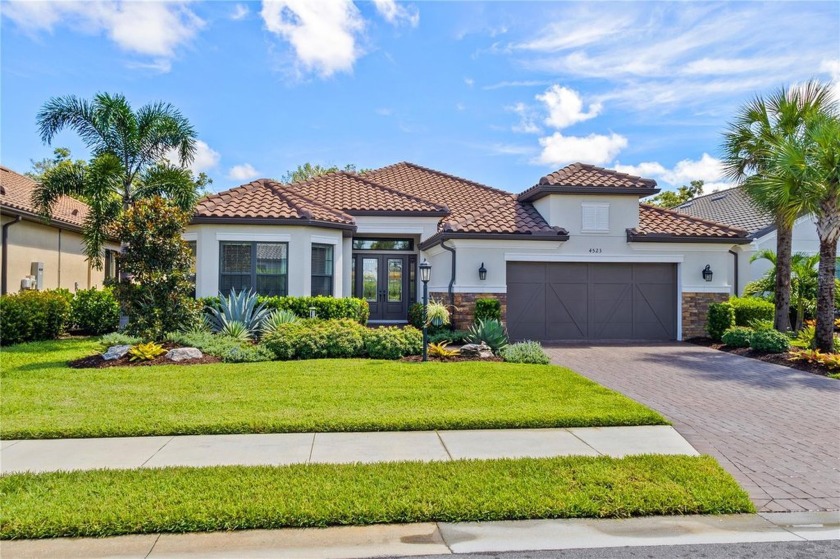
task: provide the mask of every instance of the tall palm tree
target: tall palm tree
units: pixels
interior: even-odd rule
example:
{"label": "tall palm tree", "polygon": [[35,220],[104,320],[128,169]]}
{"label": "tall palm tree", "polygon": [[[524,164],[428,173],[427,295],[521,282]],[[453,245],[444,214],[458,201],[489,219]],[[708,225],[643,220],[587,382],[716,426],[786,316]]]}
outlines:
{"label": "tall palm tree", "polygon": [[833,351],[835,300],[835,277],[837,262],[837,246],[840,235],[840,117],[834,105],[828,104],[818,113],[808,118],[801,134],[780,141],[771,160],[771,172],[759,182],[759,188],[770,191],[777,189],[782,182],[798,183],[801,194],[797,208],[800,212],[813,214],[816,218],[817,233],[820,241],[817,304],[816,347],[827,352]]}
{"label": "tall palm tree", "polygon": [[[801,329],[804,321],[805,305],[806,300],[813,299],[814,287],[817,281],[816,271],[820,258],[820,254],[809,255],[802,253],[794,253],[791,257],[791,279],[793,303],[796,309],[796,318],[794,327],[797,331]],[[754,254],[750,259],[750,263],[760,260],[768,260],[773,266],[765,275],[775,284],[777,259],[776,253],[768,249],[764,249]]]}
{"label": "tall palm tree", "polygon": [[777,268],[775,292],[775,327],[782,332],[790,329],[790,291],[792,231],[795,220],[801,215],[801,184],[794,180],[778,180],[772,189],[762,179],[771,173],[771,161],[780,142],[801,134],[806,120],[831,102],[831,91],[829,87],[818,82],[812,81],[800,86],[778,90],[766,98],[757,97],[741,108],[725,133],[723,147],[723,165],[725,175],[743,185],[747,193],[758,206],[773,215],[777,234]]}
{"label": "tall palm tree", "polygon": [[[85,253],[96,268],[102,267],[102,248],[118,216],[136,200],[155,194],[163,195],[184,208],[195,201],[195,184],[189,171],[182,168],[193,161],[196,148],[196,134],[186,117],[170,104],[159,102],[148,104],[134,111],[124,96],[99,93],[90,101],[73,96],[51,98],[37,115],[37,122],[42,140],[48,145],[61,130],[68,128],[76,132],[91,151],[92,159],[89,164],[69,161],[57,166],[44,176],[33,196],[33,201],[43,215],[48,217],[61,195],[75,195],[83,197],[91,207],[84,229]],[[168,164],[164,159],[172,151],[176,152],[181,168]]]}

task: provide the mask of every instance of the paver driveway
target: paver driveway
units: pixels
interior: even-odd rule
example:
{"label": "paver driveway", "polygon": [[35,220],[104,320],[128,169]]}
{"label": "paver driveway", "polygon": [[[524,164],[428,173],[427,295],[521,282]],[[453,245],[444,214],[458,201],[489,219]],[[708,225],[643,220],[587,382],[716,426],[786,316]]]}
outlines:
{"label": "paver driveway", "polygon": [[749,493],[757,508],[764,511],[840,510],[840,381],[830,379],[690,344],[672,343],[644,345],[562,345],[546,348],[554,363],[563,365],[651,407],[668,417],[677,429],[699,452],[715,456]]}

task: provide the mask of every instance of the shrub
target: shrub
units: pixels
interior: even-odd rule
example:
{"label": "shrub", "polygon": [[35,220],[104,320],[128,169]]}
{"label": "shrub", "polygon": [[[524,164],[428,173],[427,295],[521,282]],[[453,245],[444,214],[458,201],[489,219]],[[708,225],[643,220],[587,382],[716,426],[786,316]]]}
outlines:
{"label": "shrub", "polygon": [[840,354],[827,354],[823,353],[819,350],[800,350],[792,352],[789,358],[790,361],[803,361],[814,364],[819,364],[825,367],[830,371],[840,371]]}
{"label": "shrub", "polygon": [[435,343],[446,342],[456,344],[461,344],[466,343],[469,331],[465,330],[455,330],[443,329],[429,334],[429,343]]}
{"label": "shrub", "polygon": [[754,332],[750,339],[750,347],[755,350],[770,353],[783,353],[788,351],[790,346],[789,339],[786,335],[775,330],[763,330]]}
{"label": "shrub", "polygon": [[768,320],[772,321],[774,318],[775,308],[772,302],[756,297],[731,297],[728,302],[733,308],[735,316],[735,322],[736,326],[749,326],[752,321],[759,320]]}
{"label": "shrub", "polygon": [[218,333],[220,335],[244,342],[250,341],[252,333],[242,322],[235,320],[225,321]]}
{"label": "shrub", "polygon": [[748,327],[756,331],[774,330],[774,324],[773,320],[753,320],[749,323]]}
{"label": "shrub", "polygon": [[725,345],[736,348],[743,348],[750,347],[750,340],[754,332],[751,328],[736,326],[725,331],[722,336],[722,341]]}
{"label": "shrub", "polygon": [[408,321],[410,325],[421,330],[423,326],[423,304],[419,302],[413,304],[409,307],[408,316]]}
{"label": "shrub", "polygon": [[70,318],[70,305],[66,297],[59,293],[51,291],[26,291],[19,293],[0,297],[0,344],[7,345],[24,342],[55,339],[65,330]]}
{"label": "shrub", "polygon": [[243,290],[238,293],[232,288],[228,296],[219,295],[217,306],[211,306],[206,309],[211,328],[215,332],[222,332],[227,328],[236,328],[238,334],[241,329],[227,325],[233,323],[240,323],[248,338],[257,332],[261,326],[263,320],[268,315],[269,311],[263,303],[259,303],[257,294],[251,290]]}
{"label": "shrub", "polygon": [[422,352],[422,333],[417,329],[411,326],[407,326],[401,329],[396,327],[384,327],[365,330],[364,338],[364,348],[368,356],[375,359],[396,359],[408,355],[416,355]]}
{"label": "shrub", "polygon": [[437,357],[441,359],[445,359],[456,356],[460,353],[458,349],[448,349],[448,342],[441,342],[439,343],[430,343],[428,347],[428,352],[429,356]]}
{"label": "shrub", "polygon": [[280,310],[274,310],[263,319],[260,328],[263,336],[274,332],[280,325],[297,321],[299,317],[289,310],[282,309]]}
{"label": "shrub", "polygon": [[194,347],[209,355],[217,357],[226,362],[248,362],[269,361],[275,359],[274,353],[262,344],[258,345],[216,334],[194,330],[189,332],[173,332],[166,335],[166,340],[185,347]]}
{"label": "shrub", "polygon": [[280,360],[330,358],[345,358],[362,356],[365,327],[350,319],[329,320],[311,319],[304,319],[279,325],[274,331],[264,337],[263,342]]}
{"label": "shrub", "polygon": [[92,288],[78,291],[72,299],[71,308],[71,320],[73,327],[87,334],[98,335],[115,331],[119,328],[120,314],[120,307],[110,287],[99,290]]}
{"label": "shrub", "polygon": [[467,340],[472,343],[484,343],[490,347],[495,354],[499,354],[499,352],[507,346],[508,341],[506,329],[499,320],[492,319],[486,320],[479,320],[470,328]]}
{"label": "shrub", "polygon": [[791,346],[803,349],[813,349],[815,345],[816,328],[814,324],[807,324],[797,333],[795,338],[791,340],[790,344]]}
{"label": "shrub", "polygon": [[167,351],[160,345],[154,342],[148,342],[135,345],[129,349],[128,353],[132,362],[139,361],[150,361],[163,354]]}
{"label": "shrub", "polygon": [[433,300],[429,302],[427,312],[427,325],[434,327],[442,327],[448,325],[450,322],[450,314],[448,308],[442,303]]}
{"label": "shrub", "polygon": [[475,321],[482,320],[494,320],[501,321],[501,305],[500,301],[494,298],[480,298],[475,300]]}
{"label": "shrub", "polygon": [[367,301],[357,298],[339,298],[327,296],[314,296],[300,297],[285,296],[281,297],[260,297],[259,301],[264,304],[270,310],[287,310],[291,311],[300,318],[310,318],[310,307],[315,307],[316,318],[324,320],[339,319],[348,319],[353,320],[363,325],[367,323],[369,315],[369,307]]}
{"label": "shrub", "polygon": [[505,361],[515,363],[546,364],[550,364],[550,358],[542,348],[540,343],[535,341],[524,341],[509,345],[502,350],[501,355]]}
{"label": "shrub", "polygon": [[706,328],[709,335],[714,341],[721,341],[722,336],[725,331],[735,326],[735,316],[733,306],[725,302],[723,303],[713,303],[709,305],[708,316]]}
{"label": "shrub", "polygon": [[102,336],[99,340],[99,342],[103,349],[107,349],[113,346],[124,345],[136,345],[143,342],[141,338],[118,332],[114,332]]}

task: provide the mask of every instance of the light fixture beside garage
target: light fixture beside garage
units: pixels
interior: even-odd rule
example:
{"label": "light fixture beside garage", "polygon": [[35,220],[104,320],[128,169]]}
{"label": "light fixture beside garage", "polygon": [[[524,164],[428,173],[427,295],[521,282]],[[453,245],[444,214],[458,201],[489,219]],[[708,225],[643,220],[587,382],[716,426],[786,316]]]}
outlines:
{"label": "light fixture beside garage", "polygon": [[482,262],[480,267],[478,270],[479,275],[479,279],[482,281],[486,280],[487,273],[487,269],[485,267],[483,262]]}
{"label": "light fixture beside garage", "polygon": [[711,269],[709,264],[707,264],[703,270],[702,272],[702,276],[705,281],[710,282],[712,281],[713,277],[713,272]]}

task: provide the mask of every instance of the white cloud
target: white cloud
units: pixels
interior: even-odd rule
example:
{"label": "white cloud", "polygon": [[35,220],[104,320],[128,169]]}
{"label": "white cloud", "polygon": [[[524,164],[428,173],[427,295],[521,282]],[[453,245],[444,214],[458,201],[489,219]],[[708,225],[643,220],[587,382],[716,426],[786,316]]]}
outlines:
{"label": "white cloud", "polygon": [[364,21],[355,5],[349,0],[264,0],[261,14],[267,30],[288,42],[294,51],[298,65],[304,70],[316,72],[322,77],[328,77],[337,72],[349,72],[362,53],[357,41],[364,28]]}
{"label": "white cloud", "polygon": [[240,20],[246,17],[250,12],[249,8],[243,4],[238,3],[235,6],[233,11],[230,16],[230,19],[235,20]]}
{"label": "white cloud", "polygon": [[[206,172],[216,167],[220,160],[220,153],[214,150],[205,142],[201,140],[196,140],[196,152],[193,162],[187,167],[195,173]],[[163,157],[175,165],[179,164],[179,158],[177,150],[172,149]]]}
{"label": "white cloud", "polygon": [[534,97],[543,103],[548,111],[548,116],[545,120],[546,124],[558,129],[565,128],[573,124],[593,118],[599,114],[602,108],[600,103],[589,104],[588,112],[584,112],[582,98],[576,91],[555,84],[543,93]]}
{"label": "white cloud", "polygon": [[609,11],[599,10],[602,15],[596,15],[590,12],[577,16],[589,20],[588,25],[582,26],[570,25],[568,21],[553,22],[544,27],[536,38],[523,42],[510,44],[507,48],[511,50],[521,50],[547,52],[553,52],[598,43],[612,36],[618,35],[634,22],[628,17],[616,17]]}
{"label": "white cloud", "polygon": [[584,137],[564,136],[560,132],[556,132],[550,136],[540,138],[539,143],[543,150],[535,163],[555,166],[559,166],[574,162],[581,162],[601,165],[611,162],[628,143],[626,138],[613,132],[609,136],[593,134]]}
{"label": "white cloud", "polygon": [[260,175],[260,171],[256,170],[250,163],[243,163],[245,164],[236,165],[231,168],[228,173],[228,178],[239,181],[248,181],[256,178]]}
{"label": "white cloud", "polygon": [[698,160],[685,159],[678,162],[671,168],[667,168],[658,162],[644,162],[637,165],[623,165],[617,162],[614,167],[617,171],[648,178],[654,178],[675,187],[688,184],[694,180],[704,180],[704,192],[711,192],[724,188],[735,186],[723,180],[724,176],[721,161],[707,153],[703,153]]}
{"label": "white cloud", "polygon": [[464,111],[466,109],[466,105],[462,102],[457,102],[455,105],[456,110],[460,111]]}
{"label": "white cloud", "polygon": [[540,133],[542,130],[537,123],[538,115],[534,108],[521,102],[520,102],[506,108],[510,111],[513,112],[519,116],[520,122],[511,128],[515,132],[533,134]]}
{"label": "white cloud", "polygon": [[140,2],[118,1],[76,2],[37,2],[12,1],[4,3],[3,16],[8,18],[29,33],[52,32],[55,27],[64,26],[77,31],[90,34],[103,33],[124,51],[154,58],[151,64],[134,64],[134,66],[153,68],[162,71],[168,71],[179,47],[190,42],[205,23],[187,6],[187,2]]}
{"label": "white cloud", "polygon": [[398,5],[395,0],[373,0],[376,9],[384,19],[393,25],[399,25],[405,22],[412,27],[416,27],[419,23],[419,11],[414,5]]}
{"label": "white cloud", "polygon": [[832,87],[834,99],[836,102],[840,103],[840,59],[834,60],[825,60],[821,62],[820,71],[830,75],[832,80]]}
{"label": "white cloud", "polygon": [[474,79],[469,77],[466,77],[464,78],[464,82],[468,87],[472,88],[474,85]]}
{"label": "white cloud", "polygon": [[385,117],[391,116],[393,113],[393,109],[392,109],[388,107],[381,107],[376,109],[375,110],[376,114]]}
{"label": "white cloud", "polygon": [[492,90],[511,87],[529,87],[547,85],[551,82],[542,80],[524,80],[520,81],[503,81],[481,87],[485,90]]}

